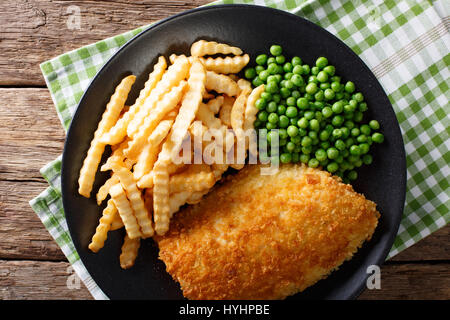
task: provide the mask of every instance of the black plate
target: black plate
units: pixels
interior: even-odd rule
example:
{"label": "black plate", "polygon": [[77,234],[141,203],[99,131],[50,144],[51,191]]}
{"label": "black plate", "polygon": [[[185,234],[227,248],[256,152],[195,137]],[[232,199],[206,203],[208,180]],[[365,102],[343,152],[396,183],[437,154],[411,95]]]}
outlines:
{"label": "black plate", "polygon": [[369,265],[383,263],[392,245],[399,226],[404,204],[406,174],[404,148],[400,129],[391,105],[380,84],[360,58],[343,43],[327,31],[306,20],[285,12],[258,6],[228,5],[206,7],[185,12],[165,20],[138,35],[117,52],[96,75],[80,102],[70,127],[64,149],[62,171],[62,187],[64,208],[71,236],[82,261],[92,277],[110,299],[172,299],[183,298],[179,287],[165,271],[165,266],[158,258],[158,249],[152,239],[143,241],[134,267],[128,270],[122,270],[119,265],[120,248],[124,234],[122,230],[110,232],[104,248],[97,254],[88,251],[88,245],[97,225],[102,209],[96,205],[95,194],[107,176],[98,172],[91,199],[86,199],[78,194],[78,175],[87,150],[105,106],[122,77],[131,73],[138,76],[129,100],[134,101],[159,55],[163,54],[167,57],[172,53],[189,53],[190,44],[199,39],[222,41],[240,47],[253,58],[259,53],[267,52],[271,44],[277,43],[283,46],[286,56],[299,55],[307,64],[313,64],[317,57],[326,56],[344,79],[351,79],[365,96],[370,109],[370,117],[378,119],[387,142],[374,148],[374,164],[359,170],[359,178],[354,184],[355,189],[377,203],[382,216],[373,239],[360,250],[351,261],[347,262],[327,279],[301,293],[289,298],[294,299],[351,299],[357,297],[364,288],[367,275],[366,270]]}

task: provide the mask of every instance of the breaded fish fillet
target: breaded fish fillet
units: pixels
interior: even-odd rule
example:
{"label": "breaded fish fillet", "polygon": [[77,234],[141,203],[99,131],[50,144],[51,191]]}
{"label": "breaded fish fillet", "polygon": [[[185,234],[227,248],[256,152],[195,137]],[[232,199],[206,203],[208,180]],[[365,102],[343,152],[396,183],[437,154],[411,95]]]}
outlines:
{"label": "breaded fish fillet", "polygon": [[160,251],[160,259],[165,262],[167,271],[181,286],[184,296],[190,299],[281,299],[301,291],[322,279],[352,256],[365,241],[370,239],[376,227],[379,216],[375,204],[353,190],[351,186],[343,183],[326,172],[301,165],[281,165],[278,173],[274,175],[261,175],[259,165],[249,165],[238,173],[230,177],[196,205],[188,207],[177,213],[171,222],[170,230],[165,236],[156,238]]}

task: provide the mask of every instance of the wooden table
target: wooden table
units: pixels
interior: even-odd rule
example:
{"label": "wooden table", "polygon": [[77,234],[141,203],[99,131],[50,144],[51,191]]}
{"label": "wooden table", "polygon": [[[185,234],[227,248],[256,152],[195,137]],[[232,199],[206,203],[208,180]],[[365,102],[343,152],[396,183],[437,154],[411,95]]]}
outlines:
{"label": "wooden table", "polygon": [[[158,20],[208,2],[208,0],[182,1],[77,1],[12,0],[0,2],[0,96],[0,208],[0,299],[92,299],[84,284],[78,286],[72,270],[65,257],[27,202],[45,189],[47,184],[38,171],[43,165],[57,157],[63,150],[64,134],[39,68],[40,63],[59,54]],[[360,299],[450,299],[450,226],[447,226],[397,256],[382,267],[381,290],[365,290]],[[68,9],[73,4],[81,9],[81,30],[71,30],[67,27]]]}

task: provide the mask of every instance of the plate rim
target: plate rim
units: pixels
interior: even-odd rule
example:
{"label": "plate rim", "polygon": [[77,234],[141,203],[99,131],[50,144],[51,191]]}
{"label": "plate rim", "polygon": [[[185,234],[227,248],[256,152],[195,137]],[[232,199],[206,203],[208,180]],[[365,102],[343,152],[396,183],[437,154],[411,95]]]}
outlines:
{"label": "plate rim", "polygon": [[[94,82],[100,77],[104,70],[116,57],[120,53],[125,50],[129,45],[148,32],[161,25],[183,16],[193,14],[202,11],[241,8],[249,8],[253,10],[260,10],[278,14],[285,15],[292,18],[299,19],[313,28],[320,29],[328,34],[348,49],[354,57],[360,61],[366,70],[370,77],[372,77],[379,86],[386,98],[395,116],[395,111],[382,85],[364,61],[343,41],[326,29],[305,18],[283,10],[260,5],[248,4],[222,4],[218,5],[208,4],[203,6],[183,11],[160,20],[148,26],[144,26],[145,29],[135,35],[110,56],[90,81],[78,103],[74,112],[68,129],[66,135],[63,148],[61,164],[61,196],[63,205],[64,213],[66,213],[67,201],[65,193],[67,182],[65,178],[65,160],[68,156],[68,151],[69,137],[73,127],[80,115],[80,106],[84,101]],[[403,137],[397,117],[395,117],[396,129],[401,140],[403,148],[399,150],[401,157],[401,171],[399,174],[399,184],[402,188],[400,211],[393,220],[394,228],[396,232],[393,232],[388,236],[385,247],[381,250],[375,265],[379,266],[383,265],[394,243],[403,216],[406,196],[406,155]],[[365,282],[361,282],[351,293],[346,296],[346,299],[351,300],[356,299],[364,290],[365,286]],[[73,232],[67,218],[65,217],[71,239]],[[92,278],[96,285],[103,291],[98,283]],[[78,251],[73,240],[74,249]],[[81,262],[83,262],[81,256],[79,256]]]}

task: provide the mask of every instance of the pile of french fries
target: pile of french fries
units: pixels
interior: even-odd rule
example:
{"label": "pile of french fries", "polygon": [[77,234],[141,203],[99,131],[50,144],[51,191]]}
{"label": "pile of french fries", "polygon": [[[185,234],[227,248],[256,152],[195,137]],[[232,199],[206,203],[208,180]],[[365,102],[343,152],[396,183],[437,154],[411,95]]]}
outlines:
{"label": "pile of french fries", "polygon": [[[124,227],[126,232],[120,257],[120,266],[125,269],[132,267],[138,253],[141,239],[164,234],[168,231],[170,219],[184,204],[198,203],[211,189],[229,166],[240,170],[244,164],[229,161],[229,154],[240,141],[248,149],[248,144],[245,140],[244,131],[253,127],[257,111],[255,103],[264,89],[263,85],[252,90],[251,83],[236,76],[249,63],[249,56],[239,48],[216,42],[200,40],[192,44],[190,56],[172,54],[169,59],[170,66],[163,56],[159,58],[134,104],[128,107],[125,103],[136,77],[132,75],[125,77],[116,88],[102,116],[81,169],[79,177],[79,195],[90,198],[96,173],[106,146],[111,145],[112,154],[100,167],[100,171],[111,171],[111,177],[97,190],[96,199],[99,206],[110,196],[89,246],[90,251],[97,252],[104,246],[108,231]],[[190,142],[204,135],[210,128],[219,132],[220,139],[215,138],[202,145],[185,148],[186,139]],[[208,147],[212,150],[211,154],[224,156],[222,162],[192,161],[196,154],[203,154]],[[184,161],[173,161],[179,158],[182,150]]]}

